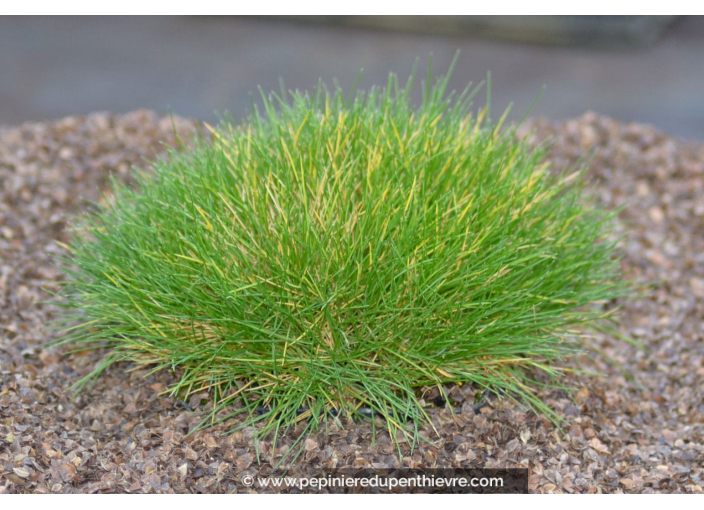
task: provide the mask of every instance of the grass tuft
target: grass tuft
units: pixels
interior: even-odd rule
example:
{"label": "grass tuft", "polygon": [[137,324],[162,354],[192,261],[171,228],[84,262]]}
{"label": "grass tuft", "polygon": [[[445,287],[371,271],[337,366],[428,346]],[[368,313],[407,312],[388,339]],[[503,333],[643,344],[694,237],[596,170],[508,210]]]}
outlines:
{"label": "grass tuft", "polygon": [[82,321],[60,340],[81,348],[108,348],[107,356],[91,377],[121,360],[177,371],[179,378],[170,391],[183,397],[208,389],[213,402],[212,420],[247,415],[244,425],[258,423],[259,438],[272,432],[277,436],[299,423],[309,432],[327,420],[345,416],[377,414],[395,439],[399,433],[417,441],[420,426],[429,422],[419,389],[463,382],[519,400],[554,419],[558,418],[536,395],[538,373],[557,374],[551,363],[573,351],[576,331],[609,313],[605,304],[623,294],[610,233],[612,214],[595,209],[581,174],[559,175],[549,169],[543,149],[531,150],[512,131],[486,121],[486,108],[472,116],[470,102],[476,89],[457,95],[447,94],[448,76],[426,86],[421,107],[413,107],[409,97],[413,79],[403,86],[391,75],[387,86],[347,97],[339,89],[268,96],[241,125],[227,122],[212,130],[212,142],[200,140],[194,149],[175,151],[155,163],[150,173],[139,173],[136,188],[115,182],[112,198],[87,216],[76,229],[63,265],[69,277],[64,287],[65,305]]}

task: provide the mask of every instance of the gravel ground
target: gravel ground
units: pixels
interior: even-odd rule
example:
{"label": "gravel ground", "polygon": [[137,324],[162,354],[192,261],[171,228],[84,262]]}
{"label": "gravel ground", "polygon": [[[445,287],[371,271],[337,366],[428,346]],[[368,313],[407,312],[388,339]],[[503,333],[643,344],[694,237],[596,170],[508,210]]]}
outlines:
{"label": "gravel ground", "polygon": [[[431,410],[440,438],[426,430],[434,445],[422,444],[412,452],[405,444],[401,461],[385,432],[375,434],[369,422],[348,422],[306,439],[304,453],[290,469],[292,476],[331,467],[530,467],[529,489],[535,492],[671,492],[702,493],[704,466],[704,227],[704,146],[681,143],[647,126],[624,124],[589,113],[561,124],[535,120],[526,126],[535,142],[554,136],[551,157],[557,168],[572,164],[591,150],[590,171],[602,200],[609,208],[627,204],[618,218],[626,237],[623,266],[629,278],[657,282],[647,296],[624,304],[618,334],[600,335],[590,341],[596,351],[568,361],[564,366],[585,371],[568,375],[568,383],[578,389],[571,399],[562,391],[545,391],[541,397],[567,420],[563,431],[511,402],[495,399],[476,416],[471,407],[474,399],[472,387],[452,388],[452,394],[463,411],[453,417],[446,408]],[[273,451],[270,440],[259,443],[260,464],[248,429],[226,436],[223,425],[185,436],[199,420],[199,395],[186,404],[158,394],[170,383],[170,373],[151,375],[122,363],[109,369],[91,389],[72,400],[64,391],[100,359],[101,352],[66,353],[66,349],[45,350],[44,344],[54,336],[46,324],[59,310],[45,303],[58,276],[51,259],[60,249],[55,242],[65,240],[64,223],[89,200],[98,200],[110,173],[127,177],[131,168],[175,141],[172,121],[142,111],[124,115],[97,114],[0,130],[0,492],[248,492],[239,479],[244,474],[266,474],[293,442],[293,436],[285,436]],[[197,127],[193,121],[174,119],[175,130],[186,137]]]}

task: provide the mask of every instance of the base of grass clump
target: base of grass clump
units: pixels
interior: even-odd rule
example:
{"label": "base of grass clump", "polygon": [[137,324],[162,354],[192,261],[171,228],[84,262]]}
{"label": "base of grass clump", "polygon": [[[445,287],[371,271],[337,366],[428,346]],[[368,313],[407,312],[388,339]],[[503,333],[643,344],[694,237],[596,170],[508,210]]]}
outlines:
{"label": "base of grass clump", "polygon": [[393,438],[399,430],[416,440],[418,425],[430,419],[420,403],[419,388],[465,382],[522,400],[538,412],[552,413],[535,395],[532,377],[540,371],[555,375],[550,363],[571,352],[570,335],[605,312],[595,306],[621,294],[612,242],[606,242],[611,215],[592,208],[579,175],[555,176],[544,162],[544,151],[531,151],[512,133],[470,114],[471,93],[446,95],[447,77],[425,87],[422,105],[414,109],[409,99],[412,79],[403,89],[392,75],[387,87],[346,98],[340,90],[272,96],[240,126],[226,123],[213,130],[213,142],[200,141],[194,149],[175,152],[155,163],[151,173],[139,175],[136,190],[116,183],[113,197],[77,228],[64,264],[70,277],[65,285],[66,303],[82,320],[62,341],[82,348],[108,347],[107,358],[93,375],[121,359],[179,371],[180,380],[170,389],[181,396],[210,389],[214,417],[247,415],[246,424],[259,423],[258,434],[279,433],[306,419],[309,430],[338,416],[382,416]]}

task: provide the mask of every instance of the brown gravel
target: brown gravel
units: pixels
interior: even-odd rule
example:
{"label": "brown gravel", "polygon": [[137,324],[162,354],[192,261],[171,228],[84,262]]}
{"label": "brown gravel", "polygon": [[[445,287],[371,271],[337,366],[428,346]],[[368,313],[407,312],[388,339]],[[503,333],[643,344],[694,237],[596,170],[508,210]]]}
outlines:
{"label": "brown gravel", "polygon": [[[545,392],[542,397],[568,421],[563,430],[511,403],[495,399],[476,416],[471,409],[473,390],[467,386],[451,390],[464,411],[453,418],[446,409],[431,411],[442,437],[398,458],[388,435],[378,431],[374,440],[371,424],[348,422],[308,438],[303,455],[291,466],[290,475],[328,467],[530,467],[530,490],[537,492],[673,492],[702,493],[704,456],[704,201],[704,145],[683,144],[647,126],[625,124],[587,113],[582,118],[560,123],[536,121],[524,127],[535,129],[534,140],[556,137],[551,156],[557,168],[572,164],[591,150],[590,170],[603,201],[611,208],[627,203],[618,221],[627,234],[623,267],[632,279],[658,282],[648,296],[625,304],[619,329],[636,343],[601,334],[591,342],[602,353],[571,360],[566,366],[604,375],[570,374],[568,383],[579,389],[570,400],[564,392]],[[285,437],[273,452],[270,440],[259,443],[259,465],[250,429],[226,436],[222,426],[185,436],[200,418],[175,399],[157,395],[169,382],[169,373],[147,376],[125,364],[111,367],[90,390],[71,400],[64,391],[95,364],[102,353],[65,354],[66,349],[45,350],[43,346],[53,335],[46,324],[59,309],[43,304],[58,275],[50,259],[65,236],[64,221],[89,199],[98,199],[111,171],[126,177],[130,168],[174,141],[171,121],[144,111],[123,115],[98,114],[0,130],[0,492],[247,492],[239,479],[243,474],[265,473],[291,447],[293,435]],[[175,119],[177,130],[185,137],[196,128],[194,122]]]}

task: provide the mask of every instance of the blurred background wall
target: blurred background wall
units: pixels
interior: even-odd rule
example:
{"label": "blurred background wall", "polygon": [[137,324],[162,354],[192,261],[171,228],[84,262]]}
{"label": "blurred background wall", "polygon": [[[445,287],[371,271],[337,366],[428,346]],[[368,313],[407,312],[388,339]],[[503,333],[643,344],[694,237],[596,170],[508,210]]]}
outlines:
{"label": "blurred background wall", "polygon": [[553,17],[467,17],[348,17],[299,18],[135,17],[0,17],[0,126],[98,111],[127,111],[144,108],[212,121],[226,110],[239,119],[250,106],[250,94],[259,87],[278,90],[280,77],[288,88],[311,89],[320,78],[329,82],[335,77],[348,90],[362,67],[361,88],[384,83],[390,70],[405,78],[418,57],[420,76],[425,76],[429,53],[433,53],[436,71],[445,71],[458,48],[462,52],[451,85],[460,90],[470,81],[479,83],[492,71],[494,112],[514,103],[514,117],[520,117],[545,84],[547,89],[531,115],[559,119],[577,116],[590,109],[623,120],[649,123],[681,138],[704,141],[704,17],[586,17],[581,19]]}

